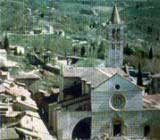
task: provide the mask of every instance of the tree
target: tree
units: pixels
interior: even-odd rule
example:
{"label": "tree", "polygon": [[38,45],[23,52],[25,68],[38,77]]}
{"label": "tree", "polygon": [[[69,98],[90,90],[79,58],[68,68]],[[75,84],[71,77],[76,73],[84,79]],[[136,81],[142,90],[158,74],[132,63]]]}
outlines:
{"label": "tree", "polygon": [[153,53],[152,46],[149,51],[149,58],[150,60],[153,59]]}
{"label": "tree", "polygon": [[128,55],[132,55],[134,52],[133,48],[131,47],[129,47],[128,42],[126,46],[124,49],[124,54]]}
{"label": "tree", "polygon": [[9,41],[7,35],[5,35],[4,42],[4,49],[7,51],[9,51]]}
{"label": "tree", "polygon": [[75,57],[77,53],[77,49],[74,45],[73,50],[73,54]]}
{"label": "tree", "polygon": [[98,58],[103,59],[104,59],[105,52],[105,48],[103,40],[99,46],[97,54],[98,52]]}
{"label": "tree", "polygon": [[85,49],[84,45],[81,49],[81,56],[82,58],[85,54]]}
{"label": "tree", "polygon": [[65,59],[69,54],[70,56],[72,54],[72,50],[71,45],[72,47],[71,40],[69,39],[65,39],[67,38],[64,37],[60,38],[57,44],[58,46],[58,52],[63,55],[64,55]]}
{"label": "tree", "polygon": [[143,81],[142,76],[141,65],[139,61],[138,67],[137,80],[137,85],[142,86],[143,86]]}

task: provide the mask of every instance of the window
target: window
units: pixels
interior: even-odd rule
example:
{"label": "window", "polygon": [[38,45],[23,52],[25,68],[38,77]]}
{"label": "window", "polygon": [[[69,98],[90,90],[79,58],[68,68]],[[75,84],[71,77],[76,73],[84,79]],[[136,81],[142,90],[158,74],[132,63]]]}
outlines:
{"label": "window", "polygon": [[117,29],[116,38],[118,41],[120,38],[120,29]]}
{"label": "window", "polygon": [[115,87],[115,89],[119,90],[120,89],[120,85],[118,84],[116,84]]}
{"label": "window", "polygon": [[112,49],[115,49],[116,45],[114,44],[112,44]]}
{"label": "window", "polygon": [[116,109],[123,109],[125,107],[126,101],[124,96],[120,94],[114,94],[111,99],[111,103],[113,108]]}
{"label": "window", "polygon": [[112,31],[112,36],[114,40],[116,37],[116,30],[114,28]]}

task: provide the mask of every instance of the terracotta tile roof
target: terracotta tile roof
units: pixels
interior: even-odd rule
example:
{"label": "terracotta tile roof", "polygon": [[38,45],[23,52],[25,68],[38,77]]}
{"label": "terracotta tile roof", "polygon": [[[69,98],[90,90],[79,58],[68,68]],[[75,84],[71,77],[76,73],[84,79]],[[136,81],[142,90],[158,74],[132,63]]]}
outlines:
{"label": "terracotta tile roof", "polygon": [[14,118],[21,114],[21,112],[20,111],[16,111],[12,110],[13,111],[7,111],[6,113],[6,117],[13,118]]}
{"label": "terracotta tile roof", "polygon": [[85,67],[64,67],[63,72],[63,76],[66,77],[71,78],[78,77],[90,83],[91,83],[92,87],[96,87],[97,86],[103,82],[108,79],[115,74],[118,73],[122,75],[126,75],[125,74],[121,69],[113,68],[101,68]]}
{"label": "terracotta tile roof", "polygon": [[19,75],[15,76],[15,79],[18,80],[28,79],[35,80],[33,79],[37,80],[41,78],[37,75],[35,74],[22,74],[24,75]]}
{"label": "terracotta tile roof", "polygon": [[160,73],[158,73],[151,76],[153,78],[160,78]]}
{"label": "terracotta tile roof", "polygon": [[25,88],[20,86],[14,85],[10,86],[12,85],[7,86],[7,87],[3,85],[0,85],[0,94],[6,94],[11,95],[11,96],[16,98],[16,100],[14,100],[14,105],[17,106],[15,105],[20,105],[22,107],[28,107],[32,109],[37,110],[38,108],[35,102],[31,97],[31,93],[26,89]]}
{"label": "terracotta tile roof", "polygon": [[149,109],[160,109],[160,94],[155,94],[153,95],[144,95],[143,98],[143,107]]}
{"label": "terracotta tile roof", "polygon": [[38,110],[37,104],[36,104],[34,100],[33,100],[29,97],[28,97],[24,100],[20,99],[22,98],[16,98],[18,99],[14,102],[15,104],[14,103],[15,106],[19,104],[21,107],[25,107],[26,109],[26,107],[31,109],[34,110]]}
{"label": "terracotta tile roof", "polygon": [[90,68],[76,67],[64,67],[63,72],[63,76],[66,77],[80,77],[81,75],[81,73],[83,73],[89,69]]}
{"label": "terracotta tile roof", "polygon": [[86,81],[91,83],[92,87],[96,87],[97,86],[101,83],[108,79],[110,77],[97,69],[89,69],[89,70],[84,73],[83,72],[82,79],[84,79]]}
{"label": "terracotta tile roof", "polygon": [[4,86],[0,85],[0,93],[4,93],[6,89]]}
{"label": "terracotta tile roof", "polygon": [[11,87],[8,89],[6,89],[6,93],[7,93],[14,96],[19,96],[30,97],[31,95],[31,93],[29,91],[22,87],[16,85],[12,87]]}
{"label": "terracotta tile roof", "polygon": [[21,118],[20,123],[21,128],[19,128],[19,131],[23,132],[24,134],[28,134],[32,136],[32,135],[40,138],[43,140],[55,140],[50,134],[44,123],[37,112],[27,111],[25,111],[24,116]]}
{"label": "terracotta tile roof", "polygon": [[7,72],[0,70],[0,76],[3,76],[8,75],[8,72]]}

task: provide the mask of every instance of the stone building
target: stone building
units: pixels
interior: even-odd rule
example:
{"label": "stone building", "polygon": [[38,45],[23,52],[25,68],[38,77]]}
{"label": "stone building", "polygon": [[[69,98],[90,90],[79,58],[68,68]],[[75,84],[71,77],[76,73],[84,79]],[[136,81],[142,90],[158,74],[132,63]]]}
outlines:
{"label": "stone building", "polygon": [[156,73],[158,74],[155,74],[151,76],[152,80],[150,88],[150,93],[154,94],[159,93],[160,93],[160,73]]}
{"label": "stone building", "polygon": [[107,135],[111,139],[121,138],[123,137],[127,139],[136,140],[142,139],[148,136],[154,138],[158,140],[160,138],[157,132],[154,131],[155,129],[160,127],[160,120],[158,119],[159,109],[159,104],[155,105],[154,103],[150,101],[149,95],[145,95],[143,88],[136,85],[130,81],[128,76],[121,69],[115,68],[86,68],[82,67],[76,68],[72,67],[64,68],[63,73],[61,88],[62,89],[58,103],[50,104],[49,111],[49,125],[53,130],[60,140],[75,140],[76,138],[81,139],[90,139],[95,138],[102,139],[103,136]]}
{"label": "stone building", "polygon": [[123,56],[124,40],[124,26],[123,21],[122,23],[116,4],[113,9],[113,10],[110,21],[109,22],[107,26],[107,28],[108,36],[107,34],[108,46],[109,46],[107,50],[106,48],[106,55],[105,53],[106,59],[106,66],[109,67],[122,67],[123,63]]}
{"label": "stone building", "polygon": [[17,67],[17,63],[13,61],[9,60],[8,61],[7,54],[7,53],[5,49],[0,49],[0,69],[3,69],[1,68],[6,69],[13,68]]}
{"label": "stone building", "polygon": [[124,72],[121,68],[123,64],[123,48],[124,44],[123,35],[123,26],[116,6],[114,6],[112,15],[108,30],[109,34],[109,50],[106,59],[106,68],[82,67],[70,67],[66,66],[61,70],[60,79],[60,91],[58,103],[54,103],[49,105],[49,126],[53,131],[59,140],[90,140],[88,139],[109,140],[127,139],[130,140],[141,140],[145,138],[158,140],[160,139],[160,135],[158,131],[160,127],[160,121],[159,117],[160,111],[159,104],[156,102],[160,102],[159,98],[153,97],[150,101],[150,95],[146,95],[143,88],[138,86],[132,81],[130,76]]}
{"label": "stone building", "polygon": [[3,140],[54,140],[54,139],[50,134],[46,126],[38,113],[38,108],[36,103],[31,97],[32,94],[25,88],[16,84],[15,79],[12,77],[8,76],[7,72],[5,72],[1,70],[0,75],[0,126],[0,139]]}

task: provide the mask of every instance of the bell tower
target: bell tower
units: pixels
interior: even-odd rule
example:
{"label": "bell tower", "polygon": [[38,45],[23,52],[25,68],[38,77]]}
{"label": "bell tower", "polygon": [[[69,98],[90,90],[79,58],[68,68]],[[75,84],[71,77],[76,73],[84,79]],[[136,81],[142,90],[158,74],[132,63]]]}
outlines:
{"label": "bell tower", "polygon": [[114,5],[111,17],[107,26],[107,35],[108,45],[108,49],[106,49],[106,57],[105,55],[106,63],[106,67],[122,67],[123,63],[123,56],[124,40],[124,25],[121,20],[118,9],[116,5]]}

